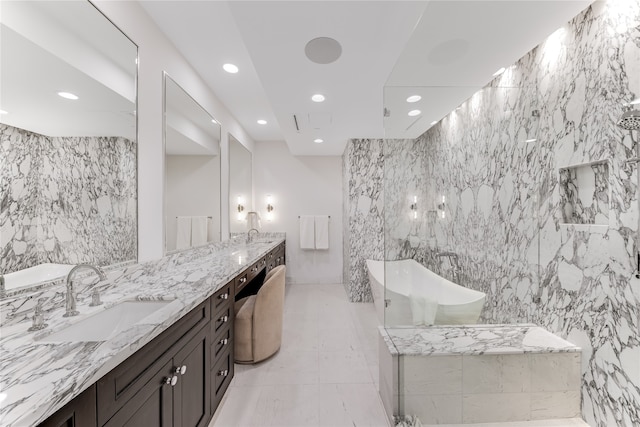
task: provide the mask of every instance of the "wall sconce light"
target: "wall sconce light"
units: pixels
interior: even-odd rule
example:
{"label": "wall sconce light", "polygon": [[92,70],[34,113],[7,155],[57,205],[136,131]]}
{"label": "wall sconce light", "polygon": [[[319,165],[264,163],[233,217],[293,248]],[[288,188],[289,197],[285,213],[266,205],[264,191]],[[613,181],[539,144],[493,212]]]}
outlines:
{"label": "wall sconce light", "polygon": [[267,221],[272,221],[273,219],[273,209],[274,211],[273,202],[273,198],[271,195],[267,195],[266,201],[267,203],[267,208],[266,206],[267,214]]}
{"label": "wall sconce light", "polygon": [[446,206],[445,201],[445,197],[443,194],[441,197],[441,202],[437,207],[440,212],[440,214],[441,218],[445,218],[445,208]]}
{"label": "wall sconce light", "polygon": [[413,202],[410,206],[410,208],[413,213],[413,219],[417,219],[417,196],[413,196]]}
{"label": "wall sconce light", "polygon": [[240,194],[237,198],[237,204],[238,202],[237,210],[238,214],[237,215],[237,219],[238,221],[242,221],[243,220],[243,216],[242,212],[244,211],[244,204],[243,206],[244,200],[243,198]]}

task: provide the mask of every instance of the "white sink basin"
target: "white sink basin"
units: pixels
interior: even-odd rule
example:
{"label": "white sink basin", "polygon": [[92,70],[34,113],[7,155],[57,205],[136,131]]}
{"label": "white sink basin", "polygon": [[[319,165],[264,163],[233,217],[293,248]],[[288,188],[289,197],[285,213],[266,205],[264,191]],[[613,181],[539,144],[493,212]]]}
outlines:
{"label": "white sink basin", "polygon": [[85,342],[106,341],[139,322],[159,309],[170,303],[172,301],[125,301],[91,316],[81,320],[59,331],[38,339],[39,342]]}

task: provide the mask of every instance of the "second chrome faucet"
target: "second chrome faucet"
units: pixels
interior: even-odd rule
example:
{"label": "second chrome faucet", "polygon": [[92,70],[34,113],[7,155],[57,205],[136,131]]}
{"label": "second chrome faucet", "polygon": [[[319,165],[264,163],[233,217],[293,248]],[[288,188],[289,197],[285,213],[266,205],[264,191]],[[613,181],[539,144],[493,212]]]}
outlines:
{"label": "second chrome faucet", "polygon": [[65,301],[66,311],[64,317],[78,316],[79,312],[77,309],[77,298],[75,288],[74,289],[73,277],[79,270],[86,269],[93,270],[99,277],[100,281],[106,280],[106,276],[103,270],[98,267],[88,264],[78,264],[68,274],[66,280],[66,290]]}

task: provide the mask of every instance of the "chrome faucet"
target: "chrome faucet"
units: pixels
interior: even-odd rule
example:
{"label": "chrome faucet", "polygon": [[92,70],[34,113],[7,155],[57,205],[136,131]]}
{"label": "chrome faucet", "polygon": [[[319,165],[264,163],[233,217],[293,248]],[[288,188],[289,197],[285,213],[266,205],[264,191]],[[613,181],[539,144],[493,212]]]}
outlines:
{"label": "chrome faucet", "polygon": [[255,230],[256,236],[259,234],[259,230],[253,228],[249,230],[247,234],[247,243],[252,242],[253,240],[251,236],[251,232]]}
{"label": "chrome faucet", "polygon": [[75,316],[79,314],[78,310],[76,309],[77,303],[75,291],[73,282],[72,277],[78,270],[83,269],[90,269],[97,273],[99,277],[100,281],[106,280],[106,276],[103,270],[98,267],[93,266],[89,264],[78,264],[68,273],[66,281],[66,292],[65,299],[66,311],[63,317],[68,317]]}
{"label": "chrome faucet", "polygon": [[2,298],[6,297],[6,293],[5,280],[3,275],[1,273],[0,275],[0,298]]}
{"label": "chrome faucet", "polygon": [[454,252],[450,251],[437,252],[436,255],[438,257],[446,257],[448,258],[453,270],[453,277],[456,283],[459,284],[459,274],[461,270],[459,263],[458,255]]}

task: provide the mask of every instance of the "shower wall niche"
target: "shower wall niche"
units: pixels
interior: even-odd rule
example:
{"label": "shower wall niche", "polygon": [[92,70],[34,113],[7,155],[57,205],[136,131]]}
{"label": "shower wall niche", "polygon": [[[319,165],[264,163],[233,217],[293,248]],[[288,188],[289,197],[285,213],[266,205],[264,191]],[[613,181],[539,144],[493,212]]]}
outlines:
{"label": "shower wall niche", "polygon": [[568,224],[584,224],[609,225],[610,194],[609,163],[608,159],[590,163],[561,168],[559,174],[560,209],[563,223]]}

